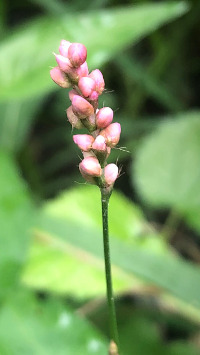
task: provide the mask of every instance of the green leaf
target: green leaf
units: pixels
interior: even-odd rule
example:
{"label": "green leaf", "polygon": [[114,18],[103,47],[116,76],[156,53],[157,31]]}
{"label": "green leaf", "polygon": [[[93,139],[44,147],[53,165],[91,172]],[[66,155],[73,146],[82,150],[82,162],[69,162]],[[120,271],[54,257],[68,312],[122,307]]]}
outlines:
{"label": "green leaf", "polygon": [[185,210],[183,214],[185,220],[188,225],[189,226],[198,233],[199,236],[200,232],[200,217],[199,219],[200,213],[200,206],[199,206],[195,208],[188,208],[186,212]]}
{"label": "green leaf", "polygon": [[[67,294],[73,297],[79,298],[100,297],[104,296],[106,292],[106,288],[103,262],[84,252],[84,250],[79,250],[70,245],[66,245],[58,242],[55,238],[51,238],[37,231],[35,234],[36,238],[31,246],[30,257],[25,267],[22,277],[22,282],[26,285],[37,290],[50,291],[59,294]],[[122,291],[132,288],[133,278],[120,270],[114,267],[113,272],[113,281],[116,293]],[[135,281],[137,287],[139,282]]]}
{"label": "green leaf", "polygon": [[107,347],[103,338],[96,330],[83,319],[79,318],[72,313],[69,308],[54,300],[50,300],[43,302],[39,302],[30,298],[23,298],[19,300],[9,303],[2,308],[0,314],[0,347],[1,355],[16,355],[20,354],[39,355],[60,355],[69,354],[78,355],[83,354],[88,355],[96,354],[94,355],[106,354]]}
{"label": "green leaf", "polygon": [[[182,260],[173,254],[170,253],[161,241],[159,235],[153,235],[148,225],[144,223],[143,228],[138,230],[137,223],[135,230],[134,223],[134,214],[132,222],[129,218],[129,203],[124,197],[124,202],[115,204],[117,200],[114,195],[111,197],[110,210],[111,252],[113,264],[130,275],[135,276],[166,291],[180,300],[188,302],[190,306],[200,308],[200,268]],[[93,267],[95,262],[103,264],[102,232],[99,224],[95,222],[95,215],[99,214],[99,221],[101,215],[98,211],[100,200],[100,196],[98,190],[95,186],[85,187],[75,190],[73,199],[73,192],[69,192],[69,201],[68,199],[68,192],[56,200],[47,203],[38,225],[39,233],[43,233],[51,242],[51,246],[56,245],[61,249],[69,251],[73,255],[89,263]],[[121,224],[121,228],[113,228],[113,223]],[[25,282],[31,284],[31,273],[29,274],[30,280],[27,277]],[[85,282],[86,287],[92,289],[93,285]],[[76,280],[78,283],[81,270]],[[112,220],[112,213],[115,217],[114,222]],[[81,197],[76,202],[79,193]],[[33,286],[38,285],[36,280]],[[39,262],[35,267],[40,267]],[[78,289],[74,289],[75,295]],[[67,278],[63,282],[67,283]],[[187,305],[184,306],[186,311]]]}
{"label": "green leaf", "polygon": [[33,222],[34,211],[27,188],[22,180],[12,157],[0,150],[1,171],[0,178],[0,224],[1,228],[0,233],[0,290],[5,292],[5,288],[13,287],[13,282],[15,282],[20,268],[26,258],[27,249],[29,244],[29,236],[28,229],[32,226]]}
{"label": "green leaf", "polygon": [[200,206],[200,116],[199,112],[189,113],[178,116],[176,120],[165,120],[154,133],[145,138],[138,151],[134,169],[136,182],[140,193],[144,200],[156,207],[170,207],[183,213],[183,212]]}
{"label": "green leaf", "polygon": [[1,148],[11,151],[15,153],[20,149],[25,142],[29,134],[31,125],[35,115],[41,103],[41,99],[37,98],[31,99],[20,101],[21,100],[13,101],[6,103],[0,103],[0,117],[1,115],[0,124],[0,144]]}
{"label": "green leaf", "polygon": [[[106,291],[105,284],[104,265],[102,261],[78,248],[71,245],[64,245],[57,240],[50,237],[37,231],[35,234],[36,238],[32,246],[30,258],[25,268],[22,280],[26,284],[36,288],[50,290],[54,292],[74,294],[78,297],[104,296]],[[152,232],[144,219],[141,211],[129,201],[119,194],[114,192],[110,204],[110,231],[117,238],[123,240],[127,243],[135,245],[142,248],[150,248],[156,252],[160,253],[166,249],[164,244]],[[101,209],[99,201],[100,195],[98,189],[84,186],[84,188],[74,189],[62,195],[52,203],[46,205],[46,210],[49,216],[65,219],[81,225],[89,230],[94,227],[101,234]],[[133,283],[138,287],[138,282],[132,277],[118,268],[113,268],[113,274],[115,291],[122,291],[132,288]],[[118,214],[123,218],[123,224],[118,218]],[[93,243],[95,243],[96,238],[95,233],[93,237]]]}
{"label": "green leaf", "polygon": [[154,98],[163,105],[167,108],[171,110],[177,110],[183,107],[182,105],[176,97],[171,93],[170,88],[165,85],[161,80],[159,81],[153,74],[149,73],[147,67],[144,65],[142,65],[134,58],[132,56],[124,55],[122,58],[122,56],[115,58],[115,61],[124,73],[125,72],[127,77],[131,79],[135,82],[141,87],[143,87],[147,94]]}
{"label": "green leaf", "polygon": [[84,14],[72,13],[58,17],[44,17],[39,19],[15,32],[11,37],[1,44],[0,49],[0,94],[1,100],[10,100],[14,98],[25,98],[30,97],[51,91],[56,89],[56,85],[50,80],[49,73],[49,68],[56,63],[51,53],[57,50],[59,43],[62,38],[77,42],[82,42],[87,46],[88,52],[88,63],[91,68],[98,67],[107,61],[128,45],[132,44],[153,31],[163,24],[182,15],[187,9],[187,5],[183,2],[169,3],[168,2],[157,4],[147,4],[144,6],[137,6],[131,7],[89,12]]}
{"label": "green leaf", "polygon": [[[135,310],[136,315],[132,315],[132,318],[127,316],[124,325],[120,330],[120,344],[124,354],[129,355],[137,354],[150,355],[190,355],[197,355],[199,352],[196,347],[185,340],[173,342],[173,341],[165,342],[161,335],[160,328],[162,328],[163,324],[156,323],[154,318],[153,322],[148,316],[148,314],[138,314],[137,310]],[[173,328],[169,330],[173,333]]]}

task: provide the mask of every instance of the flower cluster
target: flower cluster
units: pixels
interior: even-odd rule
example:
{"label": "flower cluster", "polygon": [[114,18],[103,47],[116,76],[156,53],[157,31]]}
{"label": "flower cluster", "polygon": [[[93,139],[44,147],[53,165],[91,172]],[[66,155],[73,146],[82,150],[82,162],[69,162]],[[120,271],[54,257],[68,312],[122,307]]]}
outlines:
{"label": "flower cluster", "polygon": [[116,122],[112,124],[113,118],[113,111],[110,107],[105,107],[98,109],[98,98],[104,90],[105,86],[103,75],[97,68],[89,73],[86,60],[87,56],[87,49],[83,44],[77,43],[71,43],[65,40],[62,40],[59,47],[59,54],[54,55],[59,66],[53,68],[50,72],[51,77],[55,83],[64,88],[73,87],[69,94],[71,105],[66,111],[68,119],[73,128],[79,129],[86,128],[89,134],[78,134],[73,136],[74,143],[81,149],[84,158],[79,165],[79,170],[86,181],[97,185],[101,188],[112,189],[113,185],[119,174],[118,167],[114,164],[107,164],[107,159],[110,154],[112,148],[118,144],[120,138],[121,128],[120,124]]}

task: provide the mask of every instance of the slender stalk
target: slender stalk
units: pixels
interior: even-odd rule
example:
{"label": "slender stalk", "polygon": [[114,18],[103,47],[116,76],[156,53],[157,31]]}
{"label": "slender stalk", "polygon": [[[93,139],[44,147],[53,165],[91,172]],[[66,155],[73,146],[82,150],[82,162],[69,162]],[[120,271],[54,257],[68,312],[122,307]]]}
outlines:
{"label": "slender stalk", "polygon": [[111,266],[110,255],[109,236],[108,223],[108,208],[109,200],[111,193],[106,192],[102,187],[101,192],[102,213],[103,231],[103,238],[104,250],[105,272],[106,278],[107,294],[107,298],[109,314],[110,335],[111,339],[116,345],[119,349],[118,331],[117,326],[116,313],[113,293],[112,282]]}

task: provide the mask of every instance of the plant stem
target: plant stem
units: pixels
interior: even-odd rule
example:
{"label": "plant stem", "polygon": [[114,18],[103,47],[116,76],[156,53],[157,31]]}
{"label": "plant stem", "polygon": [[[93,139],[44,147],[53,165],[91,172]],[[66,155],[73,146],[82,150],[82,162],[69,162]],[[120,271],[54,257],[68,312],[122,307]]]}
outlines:
{"label": "plant stem", "polygon": [[109,235],[108,224],[108,208],[109,200],[111,193],[106,191],[102,188],[101,191],[102,214],[103,230],[104,255],[105,267],[106,280],[107,292],[107,298],[109,313],[109,317],[110,331],[111,341],[112,339],[118,348],[119,348],[118,332],[117,326],[116,313],[113,293],[112,284],[111,264],[110,257]]}

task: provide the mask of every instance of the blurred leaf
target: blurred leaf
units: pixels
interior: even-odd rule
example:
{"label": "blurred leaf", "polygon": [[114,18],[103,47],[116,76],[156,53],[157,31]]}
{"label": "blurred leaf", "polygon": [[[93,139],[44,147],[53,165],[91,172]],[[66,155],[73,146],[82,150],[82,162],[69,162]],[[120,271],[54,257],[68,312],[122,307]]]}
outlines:
{"label": "blurred leaf", "polygon": [[[81,251],[73,246],[60,243],[56,238],[51,238],[43,233],[36,232],[36,239],[32,246],[30,259],[26,267],[22,278],[25,283],[38,289],[47,289],[56,292],[75,294],[78,297],[105,296],[105,284],[104,265],[102,261],[82,250]],[[110,231],[116,237],[139,247],[151,249],[161,254],[165,249],[165,245],[155,236],[146,223],[140,210],[121,195],[115,192],[112,197],[110,205]],[[98,189],[93,189],[91,194],[91,189],[85,186],[84,188],[74,189],[62,195],[56,200],[46,206],[49,215],[71,221],[89,229],[93,227],[101,232],[101,210],[100,203],[98,203],[99,193]],[[134,278],[123,272],[119,269],[114,268],[113,273],[115,290],[119,292],[129,289],[139,284]],[[119,215],[123,218],[123,224],[118,217]]]}
{"label": "blurred leaf", "polygon": [[[151,320],[148,316],[148,314],[140,314],[139,312],[135,311],[136,314],[131,318],[127,316],[126,322],[124,324],[120,329],[120,334],[121,348],[123,349],[123,353],[127,355],[139,354],[146,355],[198,355],[199,351],[193,344],[191,344],[184,339],[184,341],[179,341],[166,343],[166,340],[164,341],[161,329],[162,324],[158,324],[155,320]],[[172,330],[172,326],[170,329]]]}
{"label": "blurred leaf", "polygon": [[200,206],[199,206],[195,208],[188,208],[186,212],[185,210],[183,214],[184,216],[184,218],[188,225],[200,235]]}
{"label": "blurred leaf", "polygon": [[20,149],[25,142],[30,130],[32,122],[36,114],[41,102],[41,98],[30,99],[21,101],[20,100],[16,101],[12,101],[8,103],[0,103],[0,117],[1,115],[0,124],[0,144],[1,148],[11,151],[15,153]]}
{"label": "blurred leaf", "polygon": [[1,225],[0,234],[0,292],[6,291],[6,288],[15,287],[11,284],[15,281],[21,265],[22,265],[26,258],[26,254],[29,243],[28,229],[32,226],[34,214],[33,207],[26,187],[20,177],[13,159],[10,155],[6,154],[2,151],[0,151],[1,172],[0,177],[0,227]]}
{"label": "blurred leaf", "polygon": [[134,58],[127,55],[122,56],[115,58],[115,62],[117,62],[118,66],[126,73],[127,77],[131,78],[135,82],[141,87],[143,87],[150,97],[155,97],[157,100],[159,102],[167,108],[175,110],[180,109],[182,106],[181,102],[170,92],[171,88],[167,87],[160,79],[160,81],[152,74],[148,72],[148,68],[141,64]]}
{"label": "blurred leaf", "polygon": [[[50,203],[46,204],[45,209],[48,215],[68,220],[76,223],[80,223],[84,226],[98,228],[101,232],[102,226],[100,196],[98,188],[89,186],[85,186],[72,189],[62,194],[56,199]],[[110,233],[117,238],[127,242],[139,245],[144,246],[146,240],[151,237],[154,233],[153,229],[147,223],[140,208],[135,205],[121,194],[118,192],[114,191],[109,204],[109,225]],[[164,241],[153,239],[155,243],[160,244],[161,248],[164,247]]]}
{"label": "blurred leaf", "polygon": [[83,354],[88,355],[97,354],[106,354],[106,345],[102,336],[84,320],[76,316],[67,308],[55,301],[37,302],[35,300],[22,298],[21,300],[14,300],[3,307],[0,313],[0,347],[1,355],[16,355],[20,354],[39,355],[50,354],[67,355],[78,355]]}
{"label": "blurred leaf", "polygon": [[[37,232],[36,237],[31,249],[30,259],[26,265],[22,278],[23,283],[38,290],[47,290],[55,293],[68,294],[77,298],[100,297],[104,296],[106,291],[104,268],[103,263],[95,258],[85,253],[62,243],[57,242],[56,238],[50,238],[42,234]],[[127,290],[132,287],[134,278],[130,276],[118,269],[114,268],[113,271],[113,281],[116,292]],[[139,283],[134,280],[137,286]]]}
{"label": "blurred leaf", "polygon": [[199,347],[198,349],[191,343],[187,343],[184,341],[175,341],[177,342],[172,342],[171,347],[170,345],[169,352],[168,351],[167,355],[198,355],[199,353]]}
{"label": "blurred leaf", "polygon": [[0,75],[1,79],[0,88],[0,92],[1,100],[11,100],[11,98],[24,98],[41,94],[56,89],[55,84],[50,80],[49,73],[49,67],[56,64],[51,53],[58,48],[59,42],[63,37],[74,42],[82,42],[87,46],[88,52],[88,61],[90,68],[98,67],[104,63],[128,45],[134,43],[163,24],[181,15],[186,12],[187,6],[184,2],[170,3],[166,3],[156,4],[147,4],[144,6],[138,6],[116,9],[99,11],[95,11],[85,14],[73,13],[55,18],[41,18],[17,31],[0,46]]}
{"label": "blurred leaf", "polygon": [[136,182],[141,195],[147,202],[156,207],[171,207],[176,210],[181,211],[186,211],[200,206],[200,117],[200,113],[196,112],[179,115],[175,121],[169,120],[162,123],[157,130],[148,137],[146,137],[137,153],[137,157],[134,168]]}
{"label": "blurred leaf", "polygon": [[[110,212],[111,222],[110,226],[111,234],[111,252],[113,264],[129,274],[132,274],[168,292],[179,299],[189,303],[190,306],[200,308],[200,268],[189,263],[181,260],[176,255],[171,255],[157,235],[152,236],[152,231],[148,232],[148,226],[146,229],[146,237],[144,225],[141,229],[141,224],[142,220],[137,220],[136,216],[129,211],[129,204],[124,197],[124,204],[117,203],[113,194],[113,200],[116,204],[112,206],[112,197],[111,200]],[[55,244],[59,245],[63,250],[67,250],[80,259],[90,263],[92,268],[94,264],[94,257],[97,263],[102,259],[103,254],[102,241],[102,234],[100,224],[97,220],[98,210],[100,202],[100,197],[96,187],[83,187],[73,193],[69,191],[69,202],[67,203],[68,197],[67,193],[60,197],[60,199],[47,203],[38,226],[39,232],[55,238]],[[82,196],[76,203],[78,193]],[[93,285],[89,285],[86,280],[86,287],[93,287]],[[80,201],[85,202],[81,207]],[[112,214],[116,216],[112,221]],[[91,191],[90,196],[86,189]],[[116,227],[112,227],[116,222]],[[117,228],[120,224],[121,222],[121,227]]]}
{"label": "blurred leaf", "polygon": [[62,1],[58,0],[29,0],[33,3],[39,6],[44,9],[48,13],[55,16],[56,15],[60,15],[64,13],[68,10],[67,6],[62,3]]}
{"label": "blurred leaf", "polygon": [[129,355],[137,354],[150,355],[158,355],[163,354],[163,350],[164,350],[159,337],[159,332],[156,324],[151,321],[146,317],[140,315],[139,317],[137,314],[131,319],[127,319],[124,325],[120,330],[120,336],[121,346],[123,350],[124,354]]}

